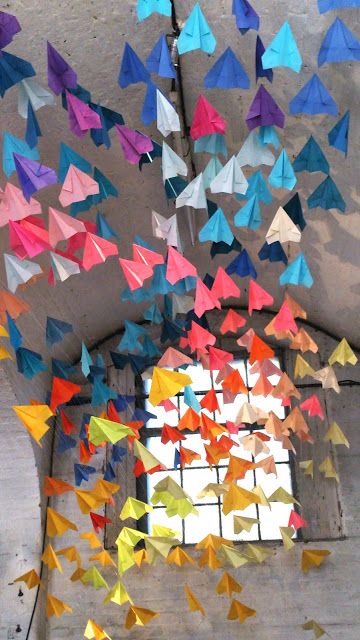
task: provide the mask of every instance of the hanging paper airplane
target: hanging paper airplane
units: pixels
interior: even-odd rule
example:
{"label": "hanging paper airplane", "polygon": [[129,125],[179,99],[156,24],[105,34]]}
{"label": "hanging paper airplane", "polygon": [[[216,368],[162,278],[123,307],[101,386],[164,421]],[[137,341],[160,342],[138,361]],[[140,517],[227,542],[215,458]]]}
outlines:
{"label": "hanging paper airplane", "polygon": [[328,162],[315,138],[311,135],[310,137],[293,162],[293,167],[294,171],[299,172],[303,171],[314,172],[320,171],[326,174],[331,170]]}
{"label": "hanging paper airplane", "polygon": [[156,93],[157,107],[157,129],[161,132],[164,137],[166,137],[172,132],[180,131],[181,129],[179,117],[174,107],[162,93],[157,89]]}
{"label": "hanging paper airplane", "polygon": [[14,157],[15,165],[20,185],[25,198],[29,201],[32,194],[50,185],[56,184],[58,181],[56,173],[53,169],[18,154],[14,152]]}
{"label": "hanging paper airplane", "polygon": [[205,189],[210,188],[210,184],[215,178],[221,170],[223,166],[217,156],[212,156],[208,163],[203,172],[203,180]]}
{"label": "hanging paper airplane", "polygon": [[344,115],[336,124],[331,130],[328,135],[328,139],[329,145],[334,147],[339,150],[345,153],[345,157],[347,155],[348,147],[349,130],[350,118],[350,111],[347,111]]}
{"label": "hanging paper airplane", "polygon": [[207,209],[207,203],[204,185],[203,180],[203,174],[201,173],[196,177],[194,178],[176,198],[176,208],[184,206],[191,206],[197,209]]}
{"label": "hanging paper airplane", "polygon": [[285,271],[280,275],[279,280],[281,285],[291,284],[296,285],[302,285],[310,289],[313,284],[313,279],[303,253],[300,253],[295,260],[290,263]]}
{"label": "hanging paper airplane", "polygon": [[146,67],[149,72],[157,74],[161,77],[170,78],[176,78],[176,71],[171,58],[169,48],[165,34],[162,34],[146,60]]}
{"label": "hanging paper airplane", "polygon": [[259,228],[262,222],[259,200],[258,196],[255,193],[247,202],[234,216],[234,222],[235,226],[240,227],[247,227],[253,230],[255,230]]}
{"label": "hanging paper airplane", "polygon": [[260,22],[259,16],[247,0],[233,0],[232,9],[232,13],[235,17],[236,21],[236,25],[242,35],[244,35],[248,30],[252,29],[258,31]]}
{"label": "hanging paper airplane", "polygon": [[69,124],[70,130],[79,137],[83,136],[91,129],[97,129],[102,128],[100,116],[94,111],[84,102],[71,93],[67,91],[65,93],[66,97],[68,114]]}
{"label": "hanging paper airplane", "polygon": [[88,175],[74,165],[70,164],[59,196],[59,200],[62,206],[66,207],[71,204],[85,200],[90,195],[94,195],[99,193],[99,184]]}
{"label": "hanging paper airplane", "polygon": [[270,184],[275,188],[285,188],[291,191],[294,187],[297,181],[294,171],[287,154],[285,149],[283,148],[274,165],[270,174],[268,178]]}
{"label": "hanging paper airplane", "polygon": [[60,144],[59,165],[58,174],[60,182],[64,182],[65,179],[70,166],[73,165],[80,170],[85,173],[91,174],[92,170],[91,163],[81,156],[71,148],[64,143],[62,141]]}
{"label": "hanging paper airplane", "polygon": [[50,252],[50,256],[52,273],[54,279],[63,282],[71,276],[80,273],[80,268],[78,263],[72,260],[54,252]]}
{"label": "hanging paper airplane", "polygon": [[335,102],[318,76],[314,74],[311,79],[307,82],[293,99],[289,103],[289,110],[292,115],[303,113],[313,115],[324,113],[331,115],[336,116],[338,112],[338,108]]}
{"label": "hanging paper airplane", "polygon": [[257,130],[253,129],[249,134],[242,146],[236,158],[240,166],[240,167],[248,165],[254,167],[262,164],[272,166],[275,162],[275,157],[268,147],[260,141]]}
{"label": "hanging paper airplane", "polygon": [[210,55],[215,52],[216,44],[216,40],[198,3],[196,3],[181,30],[177,44],[179,55],[199,49]]}
{"label": "hanging paper airplane", "polygon": [[153,144],[150,138],[138,131],[129,128],[124,125],[115,125],[116,129],[123,152],[125,159],[131,164],[138,164],[142,154],[152,151],[153,147]]}
{"label": "hanging paper airplane", "polygon": [[295,225],[298,225],[301,231],[305,228],[306,224],[303,214],[302,206],[298,192],[296,192],[292,198],[285,204],[284,203],[283,208],[286,212]]}
{"label": "hanging paper airplane", "polygon": [[320,207],[327,210],[330,209],[335,208],[345,213],[346,209],[346,204],[341,195],[333,179],[328,175],[325,180],[321,183],[309,197],[307,201],[309,209],[310,208]]}
{"label": "hanging paper airplane", "polygon": [[360,61],[360,43],[338,16],[336,18],[328,30],[321,45],[318,56],[318,66],[320,67],[327,62],[341,62],[351,60]]}
{"label": "hanging paper airplane", "polygon": [[31,148],[27,142],[18,138],[6,131],[4,131],[3,136],[2,159],[2,165],[4,173],[8,178],[16,169],[14,155],[17,154],[32,160],[39,160],[40,156],[38,150],[35,148]]}
{"label": "hanging paper airplane", "polygon": [[211,193],[230,193],[228,194],[236,193],[245,194],[248,187],[248,183],[235,156],[233,156],[220,171],[210,184]]}
{"label": "hanging paper airplane", "polygon": [[52,346],[56,343],[62,341],[66,333],[72,333],[73,329],[72,325],[63,321],[55,319],[51,317],[47,317],[46,332],[46,342],[48,347]]}
{"label": "hanging paper airplane", "polygon": [[27,123],[25,137],[26,141],[31,149],[37,146],[38,142],[38,138],[42,136],[42,133],[36,117],[31,104],[29,100],[28,105]]}
{"label": "hanging paper airplane", "polygon": [[0,11],[0,49],[2,49],[12,42],[14,36],[22,30],[20,24],[15,16],[6,12]]}
{"label": "hanging paper airplane", "polygon": [[266,204],[270,204],[273,199],[272,195],[261,172],[262,171],[257,171],[249,177],[249,185],[247,190],[244,195],[238,194],[236,196],[238,200],[251,199],[255,195],[259,198],[259,202],[263,202]]}
{"label": "hanging paper airplane", "polygon": [[21,80],[18,84],[18,112],[21,117],[26,118],[28,117],[28,106],[30,102],[32,110],[36,111],[42,107],[48,105],[52,105],[56,102],[54,96],[48,91],[37,83],[33,77]]}
{"label": "hanging paper airplane", "polygon": [[279,207],[266,235],[266,243],[271,244],[276,241],[282,243],[289,242],[300,242],[301,238],[301,233],[282,207]]}
{"label": "hanging paper airplane", "polygon": [[57,51],[48,40],[47,45],[47,54],[48,76],[48,85],[56,95],[58,95],[67,89],[76,89],[77,85],[77,75],[71,67]]}
{"label": "hanging paper airplane", "polygon": [[260,36],[257,36],[256,41],[255,61],[256,81],[257,82],[259,78],[266,77],[270,83],[273,79],[273,73],[272,69],[264,69],[262,62],[262,56],[265,52],[265,48],[261,39]]}
{"label": "hanging paper airplane", "polygon": [[171,15],[171,0],[137,0],[137,15],[139,20],[142,21],[148,18],[154,13],[158,13],[165,16],[170,17]]}
{"label": "hanging paper airplane", "polygon": [[36,75],[33,67],[30,63],[23,59],[4,51],[0,51],[0,96],[3,97],[8,89],[25,79]]}
{"label": "hanging paper airplane", "polygon": [[262,126],[275,125],[281,128],[284,128],[285,120],[285,116],[272,97],[267,91],[263,85],[260,86],[250,107],[246,119],[246,124],[250,130]]}
{"label": "hanging paper airplane", "polygon": [[286,21],[266,49],[261,58],[263,69],[273,69],[274,67],[283,66],[287,67],[298,73],[301,71],[302,59],[299,51],[292,31],[288,21]]}
{"label": "hanging paper airplane", "polygon": [[206,89],[215,88],[230,89],[235,88],[250,89],[250,80],[246,72],[234,53],[232,49],[228,47],[205,76],[204,81],[204,85]]}
{"label": "hanging paper airplane", "polygon": [[199,238],[200,242],[212,241],[215,242],[224,242],[229,245],[231,245],[234,239],[232,231],[222,210],[219,208],[210,218],[206,224],[202,228],[199,232]]}
{"label": "hanging paper airplane", "polygon": [[37,264],[27,260],[20,260],[15,256],[3,253],[7,280],[8,289],[14,294],[19,285],[23,285],[34,281],[36,277],[42,274],[42,268]]}
{"label": "hanging paper airplane", "polygon": [[140,59],[130,45],[126,41],[124,48],[122,60],[119,74],[118,83],[121,88],[126,88],[127,86],[141,82],[147,82],[151,79],[147,70]]}
{"label": "hanging paper airplane", "polygon": [[204,152],[209,153],[213,155],[217,155],[222,154],[226,159],[228,156],[224,135],[217,133],[211,133],[213,134],[203,135],[199,138],[195,140],[194,147],[194,152],[197,153]]}
{"label": "hanging paper airplane", "polygon": [[217,133],[224,135],[226,130],[226,122],[217,111],[207,100],[204,96],[200,95],[197,102],[190,131],[190,135],[194,141],[203,136]]}

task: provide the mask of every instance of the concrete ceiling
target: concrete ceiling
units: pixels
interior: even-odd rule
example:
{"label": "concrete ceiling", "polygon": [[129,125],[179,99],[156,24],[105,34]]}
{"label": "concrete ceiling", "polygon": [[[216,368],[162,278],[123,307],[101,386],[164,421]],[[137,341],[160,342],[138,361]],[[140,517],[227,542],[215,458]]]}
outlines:
{"label": "concrete ceiling", "polygon": [[[359,348],[358,316],[360,311],[360,220],[360,196],[358,178],[360,139],[359,96],[360,72],[356,62],[323,66],[320,76],[337,102],[341,114],[351,108],[351,147],[347,158],[327,145],[327,133],[336,121],[328,116],[304,117],[287,117],[281,140],[291,157],[295,157],[311,133],[315,134],[331,165],[331,172],[347,204],[347,216],[340,215],[337,211],[305,210],[307,222],[301,245],[316,281],[312,289],[292,288],[292,294],[308,311],[311,321],[341,337],[345,335]],[[79,83],[91,91],[93,100],[121,112],[128,124],[146,131],[139,119],[146,85],[135,85],[121,91],[117,80],[124,42],[128,41],[144,60],[162,31],[172,33],[169,19],[155,15],[141,24],[136,19],[136,0],[90,0],[86,2],[35,0],[30,4],[15,0],[7,3],[6,10],[17,15],[23,29],[10,46],[9,51],[30,60],[36,68],[39,82],[46,86],[46,39],[50,41],[77,71]],[[72,360],[79,356],[80,340],[84,339],[89,346],[122,327],[125,318],[141,318],[141,308],[121,302],[119,296],[125,283],[116,258],[110,258],[107,263],[51,288],[44,277],[19,295],[31,305],[31,312],[21,317],[19,324],[27,346],[44,352],[44,333],[47,314],[72,322],[78,340],[70,337],[52,356]],[[245,116],[255,92],[254,56],[256,33],[252,31],[242,37],[237,30],[231,11],[232,0],[203,0],[201,4],[218,41],[214,57],[196,51],[180,58],[187,123],[191,122],[197,96],[202,91],[229,122],[227,140],[230,153],[238,151],[247,134]],[[137,233],[164,252],[164,244],[151,238],[151,209],[169,217],[176,209],[164,196],[159,162],[146,166],[142,172],[124,162],[116,136],[112,131],[113,145],[110,150],[95,147],[89,139],[78,139],[69,132],[66,113],[57,98],[57,107],[46,107],[37,112],[44,136],[40,143],[41,161],[50,166],[57,167],[59,142],[63,140],[88,159],[110,178],[120,190],[120,198],[108,200],[99,207],[120,235],[119,254],[130,259],[132,238]],[[277,0],[275,13],[272,3],[253,0],[252,4],[261,16],[261,37],[266,45],[285,20],[289,19],[303,57],[304,68],[299,75],[287,69],[276,70],[273,85],[267,87],[287,115],[287,104],[316,69],[317,52],[323,37],[334,16],[334,12],[319,16],[315,0]],[[237,229],[236,235],[256,262],[260,283],[274,295],[277,308],[282,294],[277,280],[283,266],[258,261],[257,254],[264,241],[265,234],[278,206],[289,199],[289,193],[277,189],[272,205],[262,208],[264,222],[259,233]],[[249,91],[206,91],[202,89],[204,75],[228,44],[234,49],[250,75],[252,83]],[[227,264],[232,256],[218,257],[212,261],[209,256],[210,244],[191,246],[184,212],[180,209],[178,215],[185,246],[185,255],[196,264],[202,277],[207,272],[214,274],[219,264]],[[1,128],[23,137],[25,124],[16,111],[17,90],[13,87],[1,102]],[[303,201],[322,180],[320,174],[298,174],[298,185]],[[176,17],[180,25],[190,12],[195,0],[175,0]],[[39,193],[45,212],[48,205],[58,207],[58,186]],[[229,216],[239,209],[237,201],[230,196],[220,195],[215,200]],[[340,15],[360,38],[359,12],[347,10]],[[196,226],[199,230],[206,220],[205,211],[195,211]],[[197,172],[204,167],[209,157],[194,155]],[[0,234],[3,252],[8,248],[7,230],[3,228]],[[49,262],[47,255],[41,255],[37,261],[47,270]],[[293,243],[289,248],[289,258],[295,257],[300,250]],[[160,143],[163,137],[153,127],[147,130]],[[95,220],[96,209],[79,217]],[[161,80],[160,85],[167,93],[170,89],[169,82]],[[2,263],[0,277],[2,285],[7,284]]]}

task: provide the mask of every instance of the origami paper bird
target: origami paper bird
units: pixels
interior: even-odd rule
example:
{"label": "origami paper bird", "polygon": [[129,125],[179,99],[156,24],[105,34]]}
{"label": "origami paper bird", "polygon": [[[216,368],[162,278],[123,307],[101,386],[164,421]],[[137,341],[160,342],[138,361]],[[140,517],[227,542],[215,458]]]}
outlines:
{"label": "origami paper bird", "polygon": [[149,72],[157,74],[161,77],[170,78],[176,78],[176,71],[171,58],[169,48],[165,34],[161,34],[159,39],[150,53],[146,60],[146,67]]}
{"label": "origami paper bird", "polygon": [[30,148],[32,149],[37,146],[38,142],[38,138],[42,136],[42,133],[36,117],[31,104],[29,100],[28,105],[27,124],[25,136],[26,141]]}
{"label": "origami paper bird", "polygon": [[30,147],[27,142],[16,137],[4,130],[3,137],[2,164],[4,173],[8,178],[16,169],[14,155],[18,154],[29,159],[36,160],[40,158],[38,150]]}
{"label": "origami paper bird", "polygon": [[245,194],[248,187],[248,183],[235,156],[233,156],[220,171],[212,181],[210,187],[212,193],[235,193]]}
{"label": "origami paper bird", "polygon": [[261,39],[260,36],[257,36],[256,41],[255,63],[256,77],[256,83],[260,77],[266,77],[271,83],[273,79],[273,73],[272,69],[264,69],[262,62],[262,57],[265,51],[265,48]]}
{"label": "origami paper bird", "polygon": [[153,150],[153,143],[149,137],[135,130],[129,128],[124,125],[115,125],[115,126],[123,152],[125,159],[131,164],[138,164],[142,154],[149,152]]}
{"label": "origami paper bird", "polygon": [[297,172],[305,171],[312,172],[320,171],[328,175],[330,170],[329,164],[320,147],[312,135],[310,137],[293,162],[293,169]]}
{"label": "origami paper bird", "polygon": [[305,258],[304,254],[301,252],[288,266],[283,273],[279,276],[279,281],[281,285],[289,284],[298,285],[302,285],[310,289],[313,284],[313,279]]}
{"label": "origami paper bird", "polygon": [[142,21],[149,17],[154,13],[158,13],[162,15],[170,17],[171,15],[171,4],[170,0],[137,0],[137,15],[139,20]]}
{"label": "origami paper bird", "polygon": [[74,95],[67,91],[65,93],[66,97],[68,114],[69,124],[70,130],[79,137],[84,136],[91,129],[98,129],[102,128],[100,116],[85,103]]}
{"label": "origami paper bird", "polygon": [[21,27],[16,17],[6,12],[0,11],[0,49],[2,49],[12,42],[14,36],[21,31]]}
{"label": "origami paper bird", "polygon": [[318,54],[318,66],[320,67],[327,62],[341,62],[349,60],[360,61],[360,43],[339,17],[336,17],[326,33]]}
{"label": "origami paper bird", "polygon": [[23,59],[4,51],[0,51],[0,96],[3,97],[8,89],[25,79],[34,76],[35,72],[33,67],[30,63]]}
{"label": "origami paper bird", "polygon": [[234,598],[231,602],[230,608],[228,612],[227,619],[232,620],[238,620],[242,623],[249,617],[256,616],[256,611],[248,607],[242,603],[235,599]]}
{"label": "origami paper bird", "polygon": [[262,164],[271,166],[275,163],[275,158],[273,154],[267,146],[261,142],[258,136],[258,132],[256,130],[252,130],[246,139],[236,157],[238,162],[241,167],[247,165],[254,167]]}
{"label": "origami paper bird", "polygon": [[42,275],[42,268],[37,264],[27,260],[20,260],[15,256],[4,253],[4,258],[8,289],[14,294],[19,285],[25,285],[23,284],[34,282],[38,276]]}
{"label": "origami paper bird", "polygon": [[236,25],[242,35],[251,29],[258,31],[260,22],[259,16],[247,0],[233,0],[232,9],[232,13],[236,19]]}
{"label": "origami paper bird", "polygon": [[297,181],[294,171],[287,154],[285,149],[283,148],[274,165],[272,170],[269,175],[268,179],[270,184],[275,188],[285,188],[291,191],[294,187]]}
{"label": "origami paper bird", "polygon": [[40,442],[41,438],[46,434],[50,427],[45,423],[49,418],[53,416],[53,413],[47,405],[30,405],[28,406],[12,406],[13,410],[29,432],[39,445],[42,446]]}
{"label": "origami paper bird", "polygon": [[358,359],[345,338],[343,338],[339,343],[332,353],[329,357],[328,361],[329,365],[334,365],[332,364],[338,363],[343,366],[349,362],[353,366],[357,364]]}
{"label": "origami paper bird", "polygon": [[57,51],[49,41],[47,43],[47,54],[48,76],[48,85],[56,95],[58,95],[67,89],[76,89],[77,85],[77,75],[71,67]]}
{"label": "origami paper bird", "polygon": [[235,273],[241,277],[245,277],[249,275],[255,279],[257,278],[257,273],[253,264],[246,250],[244,248],[238,255],[226,268],[226,273],[229,275]]}
{"label": "origami paper bird", "polygon": [[20,116],[26,119],[28,116],[29,103],[34,111],[36,111],[42,107],[48,105],[53,105],[55,101],[53,94],[52,94],[44,88],[39,85],[33,77],[21,80],[18,84],[18,111]]}
{"label": "origami paper bird", "polygon": [[48,347],[52,346],[56,343],[62,341],[66,333],[72,333],[73,329],[72,325],[63,321],[55,319],[51,317],[47,317],[46,330],[46,342]]}
{"label": "origami paper bird", "polygon": [[197,153],[204,152],[212,154],[212,155],[221,154],[227,159],[228,155],[224,135],[217,133],[211,133],[213,134],[203,135],[195,140],[194,145],[194,152]]}
{"label": "origami paper bird", "polygon": [[300,113],[303,113],[313,115],[324,113],[331,115],[336,116],[338,112],[338,107],[334,100],[327,90],[325,86],[316,74],[314,74],[311,79],[307,82],[293,99],[289,103],[289,112],[293,115]]}
{"label": "origami paper bird", "polygon": [[302,554],[301,567],[304,574],[308,573],[309,569],[313,567],[319,567],[325,560],[325,559],[331,552],[327,550],[320,550],[306,549],[308,550],[303,550]]}
{"label": "origami paper bird", "polygon": [[262,222],[261,213],[258,196],[256,194],[251,197],[243,207],[235,214],[234,218],[234,222],[235,226],[240,227],[247,227],[253,230],[258,229],[261,225]]}
{"label": "origami paper bird", "polygon": [[347,155],[348,145],[349,128],[350,120],[350,113],[348,110],[344,115],[336,124],[331,130],[328,135],[328,139],[329,145],[334,147]]}
{"label": "origami paper bird", "polygon": [[250,89],[250,80],[246,72],[234,53],[232,49],[228,47],[205,76],[204,81],[204,85],[206,89],[215,88],[230,89],[235,88]]}
{"label": "origami paper bird", "polygon": [[161,92],[157,89],[156,95],[157,103],[157,129],[161,132],[164,137],[167,137],[171,132],[180,131],[181,129],[179,117],[175,109],[171,103],[165,98]]}
{"label": "origami paper bird", "polygon": [[130,45],[126,41],[124,48],[122,60],[119,73],[118,83],[121,88],[126,88],[127,86],[141,82],[147,82],[151,79],[147,70],[140,59]]}
{"label": "origami paper bird", "polygon": [[266,49],[261,58],[263,69],[271,69],[280,66],[285,66],[299,73],[301,69],[302,59],[294,36],[288,21],[285,21],[281,28]]}
{"label": "origami paper bird", "polygon": [[[321,637],[326,634],[325,630],[314,620],[310,620],[308,621],[302,625],[302,629],[307,630],[312,630],[314,633],[314,638],[317,639]],[[322,0],[320,0],[321,3]],[[324,0],[327,1],[329,0]]]}
{"label": "origami paper bird", "polygon": [[15,579],[14,582],[25,582],[25,583],[29,590],[41,584],[41,582],[40,578],[37,573],[34,569],[33,569]]}
{"label": "origami paper bird", "polygon": [[89,619],[83,634],[86,639],[91,640],[107,640],[105,639],[111,640],[110,636],[106,633],[104,629],[93,620]]}
{"label": "origami paper bird", "polygon": [[234,239],[234,237],[230,227],[222,210],[219,208],[202,228],[199,233],[199,238],[200,242],[212,241],[217,242],[222,241],[229,245],[231,245]]}
{"label": "origami paper bird", "polygon": [[320,13],[324,13],[330,10],[347,8],[360,7],[359,0],[318,0],[318,7]]}
{"label": "origami paper bird", "polygon": [[177,44],[179,55],[199,49],[210,55],[215,52],[216,44],[216,40],[198,3],[196,3],[186,21],[180,33]]}
{"label": "origami paper bird", "polygon": [[31,159],[25,157],[16,153],[13,154],[17,174],[24,197],[29,201],[32,194],[50,185],[58,183],[57,176],[54,170]]}
{"label": "origami paper bird", "polygon": [[281,243],[290,242],[300,242],[301,238],[301,233],[295,225],[282,207],[279,207],[271,223],[268,231],[266,234],[266,241],[269,245],[277,241]]}
{"label": "origami paper bird", "polygon": [[219,134],[224,135],[226,130],[227,123],[220,115],[217,111],[207,100],[203,95],[200,95],[196,104],[190,134],[193,140],[196,140],[204,135]]}
{"label": "origami paper bird", "polygon": [[328,175],[325,180],[321,183],[309,197],[307,201],[309,209],[319,207],[327,210],[335,208],[345,214],[346,208],[346,204],[333,179]]}
{"label": "origami paper bird", "polygon": [[285,116],[272,97],[267,91],[263,85],[260,86],[250,107],[246,119],[246,123],[249,129],[251,130],[257,127],[262,126],[275,125],[281,128],[284,128],[285,120]]}
{"label": "origami paper bird", "polygon": [[207,209],[207,203],[203,179],[203,175],[201,172],[198,176],[193,179],[177,197],[175,205],[177,209],[178,208],[184,206],[190,206],[196,209]]}

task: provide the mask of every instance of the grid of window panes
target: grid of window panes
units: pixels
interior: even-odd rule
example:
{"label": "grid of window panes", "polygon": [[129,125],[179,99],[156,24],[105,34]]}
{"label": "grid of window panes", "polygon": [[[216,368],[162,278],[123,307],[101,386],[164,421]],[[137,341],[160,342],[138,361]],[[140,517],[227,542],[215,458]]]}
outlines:
{"label": "grid of window panes", "polygon": [[[210,533],[232,540],[272,540],[281,539],[279,526],[287,526],[292,505],[280,503],[272,503],[270,508],[259,505],[252,505],[241,511],[234,511],[226,516],[222,513],[222,496],[199,499],[198,494],[209,483],[222,483],[226,474],[228,459],[221,460],[219,465],[210,469],[205,457],[204,442],[199,434],[184,430],[180,432],[187,437],[175,445],[170,442],[165,445],[161,443],[161,431],[164,423],[175,427],[188,408],[182,392],[170,399],[178,409],[168,412],[161,406],[153,408],[148,399],[151,381],[147,378],[143,383],[142,403],[146,410],[157,416],[150,419],[142,430],[142,441],[153,454],[167,467],[167,471],[156,472],[152,474],[147,474],[145,494],[143,485],[140,497],[150,502],[154,486],[166,476],[171,476],[192,499],[199,515],[190,514],[183,521],[179,516],[168,517],[163,506],[159,504],[154,506],[154,511],[147,516],[146,530],[150,532],[153,524],[160,524],[178,531],[183,543],[195,543]],[[212,387],[217,395],[219,409],[210,416],[220,424],[225,424],[227,420],[233,422],[244,402],[248,402],[266,412],[273,411],[281,420],[286,416],[280,400],[272,397],[252,396],[251,389],[258,379],[258,375],[249,373],[251,368],[246,358],[238,358],[231,362],[232,367],[238,369],[248,389],[248,394],[238,394],[230,404],[224,404],[221,383],[216,383],[217,371],[213,372],[204,369],[200,363],[187,367],[186,372],[192,380],[192,388],[199,402]],[[280,486],[292,495],[291,453],[282,447],[282,442],[271,439],[266,444],[270,451],[256,456],[256,463],[273,454],[276,467],[277,477],[273,474],[268,475],[260,468],[248,471],[244,479],[236,481],[238,485],[250,491],[256,485],[260,485],[266,496],[270,496]],[[175,447],[180,448],[182,444],[187,448],[201,455],[201,460],[195,460],[190,466],[174,468]],[[243,531],[239,534],[234,534],[233,519],[234,514],[259,519],[261,524],[253,526],[250,532]],[[260,431],[263,427],[256,424],[240,429],[238,435],[229,435],[239,445],[239,438],[255,431]],[[254,456],[241,445],[232,449],[230,454],[255,462]],[[275,386],[280,378],[276,374],[268,379]],[[279,367],[279,359],[273,358],[273,363]]]}

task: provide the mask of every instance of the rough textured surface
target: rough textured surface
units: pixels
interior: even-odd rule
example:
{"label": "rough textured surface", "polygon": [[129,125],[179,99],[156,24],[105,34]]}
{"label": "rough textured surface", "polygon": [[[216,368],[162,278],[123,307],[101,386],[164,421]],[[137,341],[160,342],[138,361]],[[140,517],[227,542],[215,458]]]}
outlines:
{"label": "rough textured surface", "polygon": [[[240,599],[257,610],[257,617],[240,628],[244,640],[299,640],[305,636],[299,626],[306,617],[318,619],[334,639],[358,640],[360,623],[358,610],[359,588],[359,464],[358,395],[356,387],[343,389],[340,397],[327,393],[328,420],[337,419],[352,444],[350,451],[341,446],[336,453],[340,482],[339,495],[346,541],[317,543],[313,546],[329,548],[334,552],[326,566],[304,578],[299,570],[300,544],[291,555],[276,547],[276,555],[282,555],[261,566],[232,572],[245,587]],[[287,117],[286,129],[281,138],[291,158],[297,154],[311,133],[315,134],[332,166],[332,174],[348,205],[348,215],[304,208],[308,224],[301,244],[316,280],[313,289],[293,292],[308,311],[310,320],[340,337],[346,335],[355,345],[360,346],[358,323],[360,296],[358,156],[360,141],[358,87],[360,79],[357,63],[322,66],[319,75],[340,106],[340,114],[350,107],[352,116],[350,150],[347,158],[327,146],[326,137],[335,120],[329,117]],[[23,29],[8,50],[31,61],[37,69],[39,82],[46,86],[46,39],[50,40],[78,72],[80,84],[92,91],[93,99],[122,112],[128,124],[145,130],[139,119],[145,88],[142,84],[121,91],[116,82],[124,43],[127,39],[144,60],[161,31],[171,33],[170,21],[156,16],[141,24],[136,21],[135,0],[90,0],[86,2],[36,0],[32,3],[10,0],[4,9],[18,16]],[[7,586],[18,575],[39,564],[39,545],[41,540],[39,483],[49,466],[52,442],[47,437],[42,452],[36,446],[35,457],[27,435],[8,409],[12,403],[45,398],[50,376],[38,376],[34,385],[23,384],[10,363],[1,379],[1,429],[4,452],[0,498],[1,514],[8,514],[1,536],[1,638],[25,640],[35,594],[23,588],[24,596],[18,597],[18,585]],[[184,640],[195,633],[201,640],[216,635],[228,639],[238,637],[240,629],[235,622],[224,625],[228,604],[224,597],[212,595],[218,577],[207,571],[177,571],[160,565],[154,569],[134,570],[124,580],[136,603],[163,612],[147,629],[123,632],[123,610],[100,608],[103,596],[88,588],[85,593],[95,618],[117,637],[173,638]],[[122,328],[124,318],[140,319],[142,308],[121,303],[118,295],[125,283],[115,258],[52,289],[44,278],[20,294],[31,306],[32,311],[18,321],[27,346],[45,353],[44,331],[47,314],[73,323],[76,336],[67,336],[61,346],[52,348],[51,356],[74,361],[79,355],[82,338],[89,346]],[[44,135],[39,144],[43,163],[57,168],[59,143],[61,139],[90,160],[120,188],[120,200],[111,199],[99,207],[120,236],[120,254],[129,258],[132,238],[136,232],[163,252],[165,247],[151,236],[151,208],[168,217],[175,211],[163,194],[159,163],[144,168],[143,173],[125,164],[114,132],[112,149],[96,149],[88,138],[78,140],[68,131],[66,114],[57,98],[57,106],[44,108],[37,114]],[[230,153],[237,152],[247,134],[244,119],[255,90],[253,53],[256,35],[252,32],[240,37],[231,14],[231,0],[207,0],[201,4],[218,40],[217,52],[210,58],[204,54],[187,54],[180,59],[188,124],[191,120],[197,96],[202,89],[202,78],[226,46],[230,44],[245,66],[253,82],[250,91],[204,92],[229,122],[227,140]],[[251,2],[262,17],[261,36],[266,46],[285,19],[289,19],[305,62],[299,76],[288,70],[276,70],[273,86],[267,86],[286,114],[288,102],[315,70],[319,44],[335,13],[319,16],[315,0],[278,0],[276,4],[255,0]],[[28,640],[61,640],[81,637],[87,615],[83,609],[84,588],[53,576],[48,590],[69,603],[78,602],[73,615],[44,625],[41,607]],[[178,216],[187,257],[195,261],[201,276],[230,261],[219,256],[209,265],[209,244],[191,247],[184,213],[180,209]],[[279,191],[271,207],[264,207],[261,234],[245,231],[236,234],[255,258],[278,205],[287,201],[288,193]],[[16,113],[17,89],[10,90],[1,104],[1,128],[23,137],[25,124]],[[257,264],[260,283],[274,295],[276,309],[281,298],[274,280],[281,271],[279,265]],[[184,578],[206,606],[208,614],[204,620],[188,612],[182,589]],[[298,174],[300,194],[306,198],[322,179],[320,175]],[[359,11],[345,10],[340,16],[359,38],[360,34]],[[58,186],[39,194],[45,213],[48,205],[57,206]],[[178,22],[184,20],[193,4],[193,0],[174,0]],[[224,195],[216,199],[229,216],[238,210],[238,202]],[[65,477],[72,471],[69,463],[55,458],[54,473]],[[0,250],[8,248],[7,232],[0,230]],[[205,212],[195,212],[197,230],[205,223]],[[322,339],[324,354],[329,355],[335,343]],[[196,157],[196,170],[203,168],[208,158]],[[40,255],[38,262],[47,270],[48,258]],[[354,378],[355,374],[349,366],[341,376]],[[0,282],[5,285],[4,264],[0,264]],[[291,244],[288,255],[293,258],[299,250]],[[57,548],[67,546],[67,538],[56,541]],[[161,135],[152,128],[148,129],[160,143]],[[66,503],[64,498],[56,504],[61,512]],[[95,210],[80,217],[95,219]],[[171,86],[165,81],[160,84],[167,93]],[[67,577],[73,571],[64,560]],[[247,286],[245,281],[242,286],[244,300]],[[78,524],[85,530],[84,516]]]}

